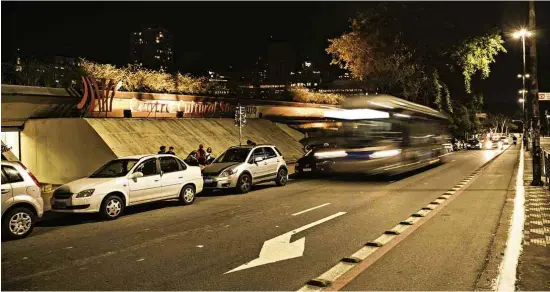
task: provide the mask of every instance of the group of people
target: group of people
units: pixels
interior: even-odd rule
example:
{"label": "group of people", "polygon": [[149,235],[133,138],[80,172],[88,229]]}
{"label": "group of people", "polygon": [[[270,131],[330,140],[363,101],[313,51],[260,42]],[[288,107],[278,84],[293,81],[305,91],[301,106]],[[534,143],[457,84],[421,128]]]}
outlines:
{"label": "group of people", "polygon": [[175,155],[174,148],[173,146],[170,146],[168,151],[166,151],[166,146],[162,145],[164,146],[160,146],[160,152],[159,150],[158,154],[168,154]]}
{"label": "group of people", "polygon": [[200,144],[198,150],[194,150],[190,153],[186,159],[186,163],[187,163],[191,165],[207,165],[212,163],[215,159],[215,158],[212,153],[212,148],[210,147],[206,148],[206,151],[203,144]]}

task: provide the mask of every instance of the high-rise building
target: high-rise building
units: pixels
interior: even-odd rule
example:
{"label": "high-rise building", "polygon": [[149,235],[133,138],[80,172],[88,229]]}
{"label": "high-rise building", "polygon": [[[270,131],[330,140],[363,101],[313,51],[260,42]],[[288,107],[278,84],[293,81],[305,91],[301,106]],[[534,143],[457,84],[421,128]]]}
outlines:
{"label": "high-rise building", "polygon": [[169,72],[174,70],[173,37],[171,33],[165,29],[158,27],[150,27],[138,32],[133,32],[131,35],[131,58],[132,64],[150,69],[157,70],[163,72]]}

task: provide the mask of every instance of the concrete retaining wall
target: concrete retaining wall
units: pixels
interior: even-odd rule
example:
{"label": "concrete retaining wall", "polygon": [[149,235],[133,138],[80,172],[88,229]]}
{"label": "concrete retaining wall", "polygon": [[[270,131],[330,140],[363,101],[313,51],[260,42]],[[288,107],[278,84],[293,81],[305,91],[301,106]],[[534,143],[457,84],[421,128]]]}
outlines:
{"label": "concrete retaining wall", "polygon": [[27,121],[24,130],[21,134],[21,160],[36,176],[40,182],[54,184],[62,184],[89,175],[96,169],[108,161],[117,157],[114,153],[105,143],[94,129],[90,126],[86,120],[77,118],[57,118],[53,119],[35,119]]}
{"label": "concrete retaining wall", "polygon": [[[136,118],[126,119],[104,118],[84,119],[92,126],[118,157],[139,154],[157,153],[160,145],[174,146],[177,155],[184,158],[193,150],[197,149],[199,144],[203,144],[207,147],[212,147],[215,156],[219,155],[229,147],[238,144],[238,127],[234,127],[234,119],[228,119],[140,119]],[[302,156],[302,145],[271,121],[263,119],[248,119],[248,125],[243,128],[243,143],[250,139],[259,144],[264,143],[276,145],[283,153],[288,160],[295,160]]]}
{"label": "concrete retaining wall", "polygon": [[[174,146],[177,155],[184,158],[201,143],[208,147],[212,147],[216,157],[229,147],[238,144],[238,128],[234,126],[234,119],[186,119],[90,118],[86,119],[74,118],[56,118],[52,119],[32,119],[27,122],[21,135],[22,161],[37,177],[41,183],[62,184],[89,175],[100,166],[114,158],[132,155],[157,153],[160,145]],[[296,160],[303,155],[301,144],[271,121],[263,119],[251,119],[243,130],[243,141],[250,139],[256,142],[276,145],[283,154],[288,162]]]}

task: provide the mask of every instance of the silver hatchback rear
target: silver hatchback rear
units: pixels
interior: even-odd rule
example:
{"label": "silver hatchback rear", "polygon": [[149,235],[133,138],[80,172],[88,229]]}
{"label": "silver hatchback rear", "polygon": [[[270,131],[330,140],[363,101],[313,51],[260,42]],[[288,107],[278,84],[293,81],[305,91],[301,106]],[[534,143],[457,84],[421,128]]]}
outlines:
{"label": "silver hatchback rear", "polygon": [[1,203],[2,213],[2,235],[10,238],[17,239],[25,237],[31,233],[37,220],[42,216],[44,211],[43,201],[39,184],[34,175],[19,162],[15,162],[1,161],[1,189],[2,199]]}

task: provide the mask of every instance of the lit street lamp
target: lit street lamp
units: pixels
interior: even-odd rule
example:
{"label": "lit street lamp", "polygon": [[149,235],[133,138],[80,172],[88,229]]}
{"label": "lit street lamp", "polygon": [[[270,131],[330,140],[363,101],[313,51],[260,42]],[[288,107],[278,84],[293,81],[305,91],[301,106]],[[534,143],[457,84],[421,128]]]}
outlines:
{"label": "lit street lamp", "polygon": [[[525,100],[526,89],[525,82],[525,78],[529,78],[529,74],[526,73],[526,64],[525,41],[525,37],[529,37],[533,34],[531,32],[526,30],[527,29],[521,29],[521,30],[514,33],[513,36],[515,38],[521,38],[522,42],[522,46],[523,56],[522,61],[523,59],[523,74],[518,74],[518,78],[522,78],[522,84],[523,86],[521,91],[520,89],[520,93],[522,94],[522,100]],[[527,131],[526,126],[529,123],[524,123],[524,131],[523,136],[524,146],[528,149]],[[527,119],[525,111],[524,101],[523,103],[523,115],[525,120]]]}

